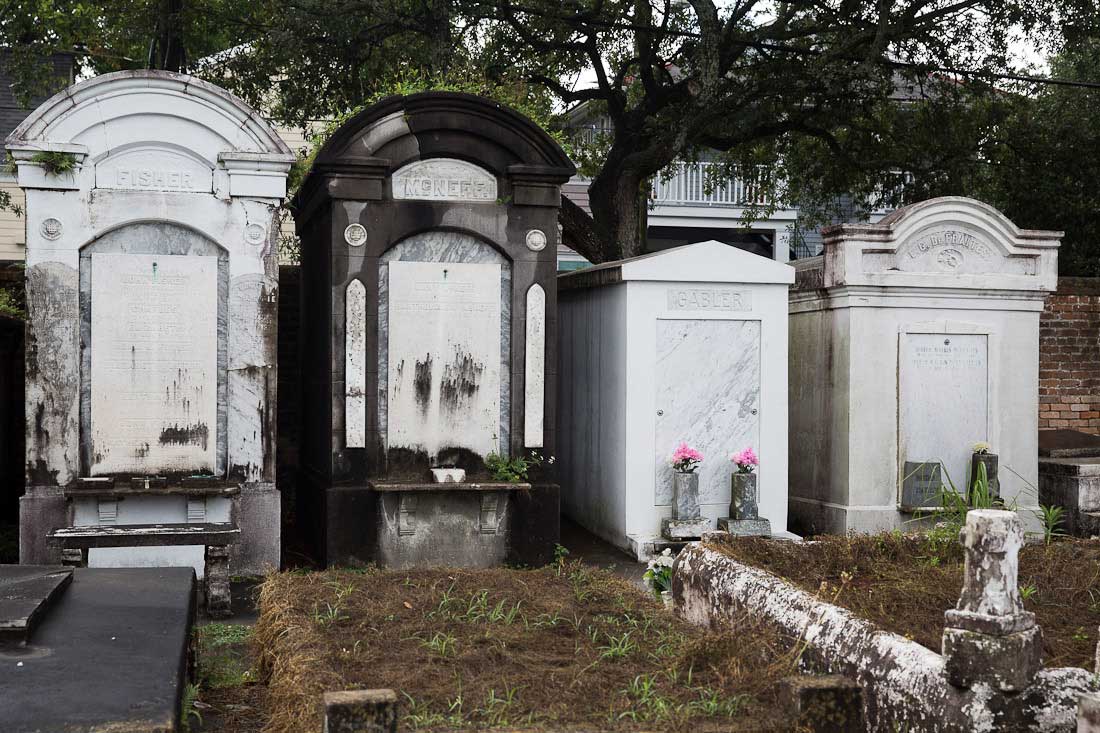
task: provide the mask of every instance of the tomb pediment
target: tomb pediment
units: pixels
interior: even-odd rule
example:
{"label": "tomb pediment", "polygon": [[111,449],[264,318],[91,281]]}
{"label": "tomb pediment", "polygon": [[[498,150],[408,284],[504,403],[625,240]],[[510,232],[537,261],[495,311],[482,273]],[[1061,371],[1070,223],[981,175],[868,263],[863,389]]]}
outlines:
{"label": "tomb pediment", "polygon": [[[1056,288],[1057,246],[1062,233],[1019,229],[998,211],[976,200],[958,197],[944,197],[923,202],[895,211],[876,225],[840,225],[826,230],[822,277],[813,287],[857,286],[861,285],[1052,291]],[[808,262],[802,269],[811,269],[817,265]]]}

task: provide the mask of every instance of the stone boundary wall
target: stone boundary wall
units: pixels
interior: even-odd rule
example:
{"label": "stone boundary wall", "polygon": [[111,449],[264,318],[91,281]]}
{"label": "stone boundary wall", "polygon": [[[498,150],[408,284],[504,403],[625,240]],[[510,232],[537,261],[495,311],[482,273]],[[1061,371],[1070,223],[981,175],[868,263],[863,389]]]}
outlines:
{"label": "stone boundary wall", "polygon": [[677,557],[673,577],[674,608],[681,617],[698,625],[721,629],[745,613],[766,619],[785,633],[805,641],[802,666],[815,672],[846,675],[856,680],[863,690],[864,714],[869,730],[946,731],[1074,731],[1078,698],[1099,688],[1095,675],[1081,668],[1041,669],[1030,686],[1016,695],[1001,694],[985,683],[977,683],[965,690],[948,684],[944,657],[919,644],[883,630],[841,608],[822,601],[767,572],[740,563],[701,544],[691,544]]}
{"label": "stone boundary wall", "polygon": [[1100,278],[1063,277],[1058,279],[1058,290],[1048,298],[1040,319],[1040,346],[1039,429],[1072,429],[1100,435]]}

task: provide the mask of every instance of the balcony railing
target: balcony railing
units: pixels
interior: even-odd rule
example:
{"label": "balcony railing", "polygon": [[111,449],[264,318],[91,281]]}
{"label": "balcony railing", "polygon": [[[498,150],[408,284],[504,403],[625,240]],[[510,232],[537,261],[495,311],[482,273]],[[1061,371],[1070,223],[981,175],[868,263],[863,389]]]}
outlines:
{"label": "balcony railing", "polygon": [[711,162],[675,162],[671,168],[671,175],[663,174],[656,177],[652,183],[651,199],[656,206],[695,206],[746,207],[752,205],[768,205],[770,201],[765,186],[761,185],[768,174],[767,168],[758,166],[751,176],[721,179],[714,176],[726,175],[720,164]]}

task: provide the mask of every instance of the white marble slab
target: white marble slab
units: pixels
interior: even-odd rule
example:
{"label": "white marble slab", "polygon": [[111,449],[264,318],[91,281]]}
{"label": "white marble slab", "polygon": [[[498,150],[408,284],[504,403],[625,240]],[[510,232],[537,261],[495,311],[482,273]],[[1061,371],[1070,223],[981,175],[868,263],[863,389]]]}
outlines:
{"label": "white marble slab", "polygon": [[217,439],[217,261],[216,257],[121,254],[93,254],[91,280],[91,426],[93,445],[92,474],[182,472],[210,473],[214,470]]}
{"label": "white marble slab", "polygon": [[387,447],[426,451],[431,460],[444,448],[466,448],[482,456],[498,450],[501,370],[500,300],[501,272],[500,264],[483,264],[393,261],[388,264],[388,384]]}
{"label": "white marble slab", "polygon": [[989,405],[988,352],[988,336],[983,334],[907,333],[901,336],[899,367],[899,465],[909,462],[941,462],[957,488],[963,491],[973,443],[989,439],[988,410]]}
{"label": "white marble slab", "polygon": [[526,298],[525,387],[524,408],[524,446],[531,448],[542,447],[544,442],[545,393],[545,341],[546,295],[544,290],[537,282],[529,288]]}
{"label": "white marble slab", "polygon": [[731,465],[729,455],[750,446],[759,452],[760,326],[758,321],[736,320],[677,320],[657,320],[655,403],[657,412],[655,437],[656,505],[670,505],[673,497],[672,472],[667,460],[682,440],[701,451],[705,459],[700,468],[699,505],[725,505],[729,503]]}
{"label": "white marble slab", "polygon": [[345,302],[345,445],[349,448],[365,448],[366,412],[366,290],[362,282],[354,278],[346,288]]}

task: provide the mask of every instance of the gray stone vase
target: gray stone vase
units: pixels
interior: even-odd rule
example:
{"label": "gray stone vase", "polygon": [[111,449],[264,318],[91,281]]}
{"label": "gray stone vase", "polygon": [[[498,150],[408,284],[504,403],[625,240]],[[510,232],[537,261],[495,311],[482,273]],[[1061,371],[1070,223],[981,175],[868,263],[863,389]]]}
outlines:
{"label": "gray stone vase", "polygon": [[[971,461],[970,480],[970,491],[968,491],[968,499],[979,474],[979,465],[984,464],[988,481],[989,495],[996,500],[1000,498],[998,471],[998,466],[999,462],[997,454],[987,453],[973,453]],[[973,504],[973,500],[969,503]]]}
{"label": "gray stone vase", "polygon": [[731,478],[731,500],[729,508],[729,518],[736,520],[755,520],[759,518],[758,501],[757,478],[756,473],[732,473]]}
{"label": "gray stone vase", "polygon": [[689,473],[676,471],[673,475],[674,492],[673,509],[672,519],[685,520],[699,519],[701,515],[698,499],[699,495],[699,474],[694,472]]}

